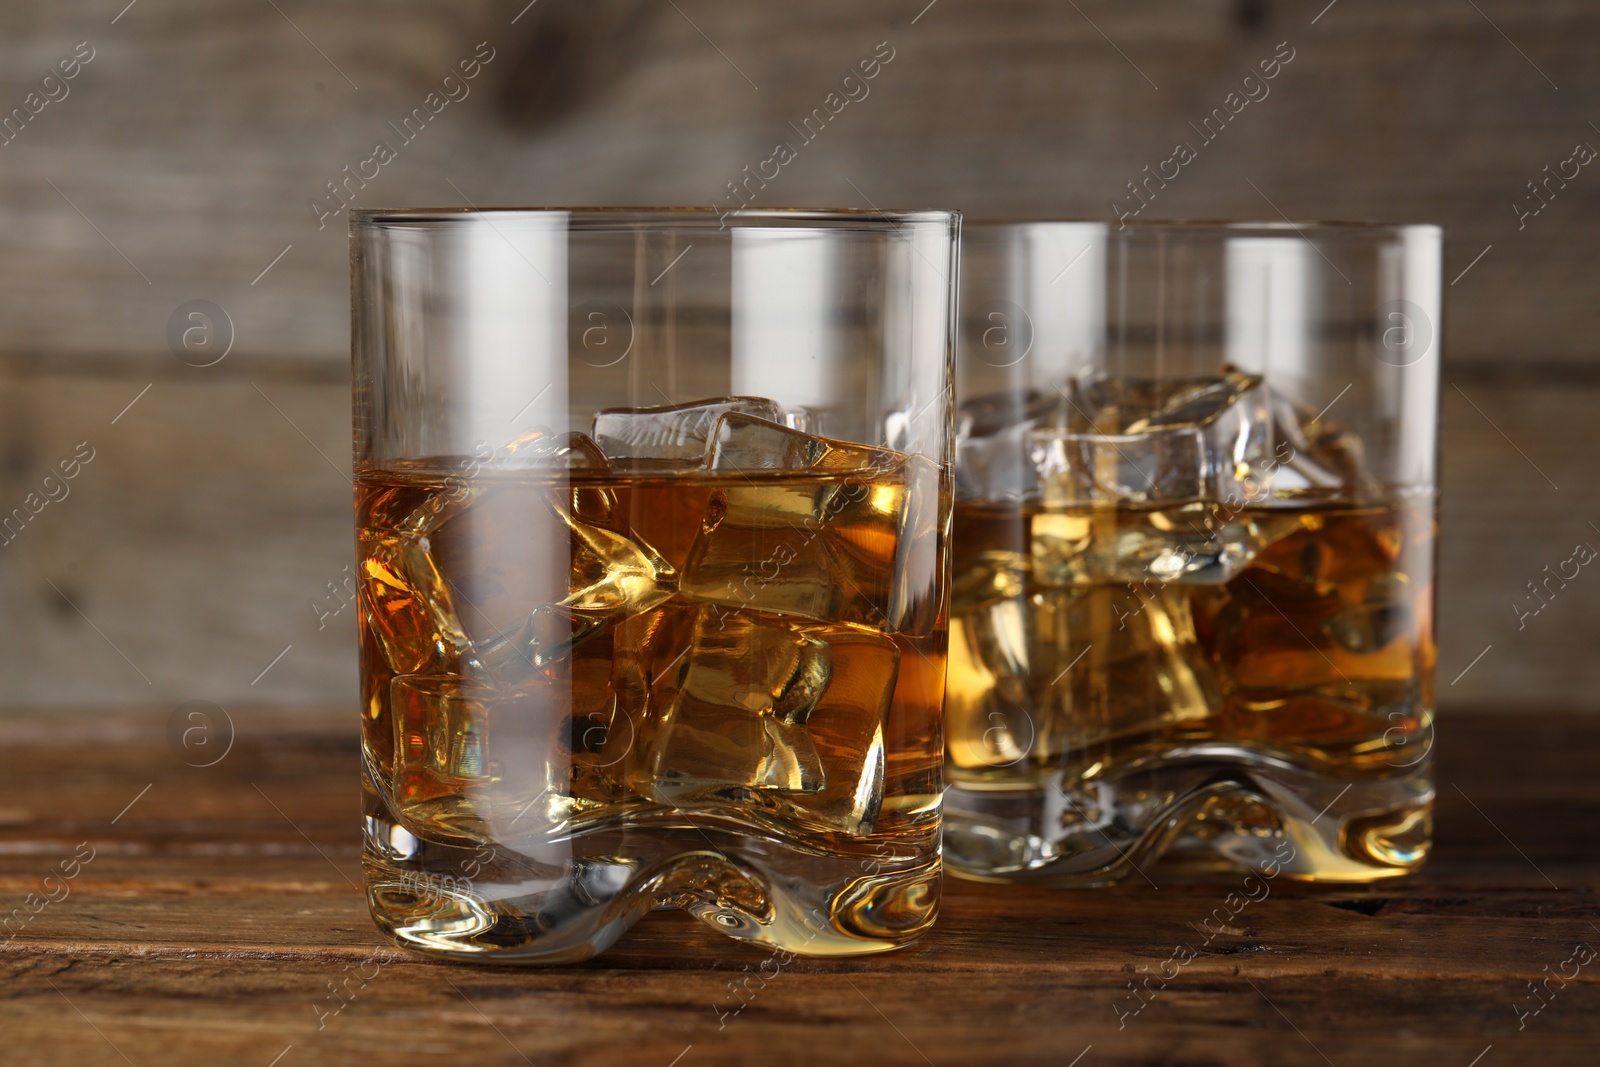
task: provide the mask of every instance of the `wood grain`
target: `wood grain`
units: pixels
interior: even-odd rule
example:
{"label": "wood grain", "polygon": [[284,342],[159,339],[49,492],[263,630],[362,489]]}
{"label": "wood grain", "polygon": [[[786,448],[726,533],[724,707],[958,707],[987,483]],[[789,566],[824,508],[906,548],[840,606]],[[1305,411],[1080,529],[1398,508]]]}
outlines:
{"label": "wood grain", "polygon": [[[1592,129],[1600,7],[1578,0],[1291,3],[1287,0],[1154,0],[1144,3],[942,0],[873,5],[817,0],[795,9],[718,0],[642,5],[630,0],[491,0],[249,4],[29,1],[0,9],[0,109],[15,105],[81,40],[97,50],[62,100],[47,105],[0,153],[0,509],[14,507],[79,440],[102,450],[72,491],[0,554],[0,706],[171,706],[184,700],[310,706],[348,700],[355,690],[348,612],[319,627],[311,603],[350,561],[347,500],[338,474],[348,455],[346,246],[340,220],[319,229],[307,203],[486,40],[496,58],[360,195],[359,204],[716,202],[744,165],[761,160],[882,40],[896,57],[763,194],[762,203],[962,207],[973,213],[1110,215],[1109,202],[1286,39],[1296,58],[1148,210],[1165,216],[1372,217],[1443,222],[1448,242],[1440,677],[1445,703],[1532,707],[1600,703],[1600,585],[1583,580],[1521,629],[1510,605],[1534,577],[1594,531],[1597,365],[1589,315],[1597,293],[1591,237],[1600,218],[1600,179],[1585,169],[1520,229],[1511,202]],[[180,303],[215,300],[233,320],[236,348],[219,366],[192,369],[167,351],[166,324]],[[150,383],[153,389],[113,426],[111,420]]]}
{"label": "wood grain", "polygon": [[[896,57],[763,194],[764,203],[958,207],[973,212],[1106,216],[1128,181],[1162,157],[1286,40],[1295,59],[1149,209],[1165,217],[1323,217],[1437,221],[1450,229],[1450,279],[1491,243],[1495,247],[1449,295],[1449,356],[1458,362],[1589,362],[1588,309],[1596,293],[1588,235],[1600,217],[1600,178],[1583,171],[1520,229],[1511,203],[1593,131],[1600,10],[1579,0],[1546,3],[1344,0],[1333,7],[1283,0],[1059,4],[1028,0],[919,0],[874,5],[818,0],[793,9],[725,0],[688,0],[673,7],[608,0],[582,5],[479,0],[224,5],[187,0],[137,5],[112,24],[102,0],[34,1],[0,11],[7,56],[0,100],[17,101],[78,40],[98,49],[63,101],[49,105],[0,154],[0,301],[8,327],[1,348],[16,353],[113,353],[135,360],[160,354],[164,320],[183,299],[213,298],[236,318],[241,353],[340,361],[347,344],[343,226],[319,227],[306,204],[407,114],[483,41],[496,53],[479,78],[359,194],[360,204],[714,203],[743,166],[763,159],[882,41]],[[294,249],[258,283],[255,278],[289,244]]]}
{"label": "wood grain", "polygon": [[[1227,883],[1178,885],[1154,867],[1154,883],[1091,891],[1016,890],[948,881],[940,924],[920,944],[889,956],[847,961],[797,960],[746,989],[743,1011],[729,986],[755,975],[765,955],[670,912],[650,915],[607,954],[578,968],[512,969],[440,964],[391,948],[376,934],[356,887],[355,734],[324,718],[266,713],[236,716],[233,750],[212,768],[186,767],[159,717],[12,717],[0,722],[0,736],[21,774],[0,817],[0,901],[19,903],[82,840],[97,849],[63,900],[46,908],[0,951],[8,1055],[36,1064],[267,1062],[291,1045],[283,1062],[623,1064],[768,1063],[1067,1063],[1092,1044],[1090,1064],[1468,1063],[1491,1043],[1499,1062],[1590,1063],[1600,988],[1585,970],[1519,1031],[1513,1005],[1532,1005],[1525,985],[1597,939],[1593,890],[1600,881],[1600,786],[1588,771],[1600,749],[1600,722],[1585,716],[1455,715],[1440,732],[1437,852],[1421,876],[1372,888],[1275,885],[1134,1016],[1128,986],[1161,964],[1229,890]],[[333,1001],[327,987],[355,971],[368,979]]]}

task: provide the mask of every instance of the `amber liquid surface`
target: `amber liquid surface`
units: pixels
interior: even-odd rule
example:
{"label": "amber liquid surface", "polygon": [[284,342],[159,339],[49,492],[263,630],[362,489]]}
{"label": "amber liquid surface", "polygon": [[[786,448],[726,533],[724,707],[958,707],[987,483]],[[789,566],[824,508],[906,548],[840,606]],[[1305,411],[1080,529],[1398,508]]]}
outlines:
{"label": "amber liquid surface", "polygon": [[[1300,877],[1353,881],[1407,872],[1426,856],[1432,790],[1427,757],[1432,735],[1434,499],[1429,493],[1366,505],[1337,500],[1277,501],[1229,512],[1214,504],[1059,506],[956,502],[947,727],[948,738],[947,859],[958,872],[976,876],[1091,883],[1114,880],[1162,857],[1248,866],[1288,840],[1294,857],[1287,870]],[[1211,547],[1228,540],[1250,561],[1224,581],[1155,576],[1186,541]]]}
{"label": "amber liquid surface", "polygon": [[945,649],[940,502],[949,498],[933,465],[898,457],[867,471],[486,471],[465,479],[452,461],[360,473],[357,494],[369,898],[379,922],[401,941],[444,954],[571,961],[599,951],[649,908],[679,906],[724,933],[807,953],[840,954],[894,948],[923,932],[936,910]]}

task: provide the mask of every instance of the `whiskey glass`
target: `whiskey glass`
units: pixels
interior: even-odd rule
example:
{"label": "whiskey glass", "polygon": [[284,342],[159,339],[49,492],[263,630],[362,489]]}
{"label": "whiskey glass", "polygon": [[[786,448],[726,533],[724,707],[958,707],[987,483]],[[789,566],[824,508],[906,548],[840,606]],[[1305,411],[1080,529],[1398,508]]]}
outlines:
{"label": "whiskey glass", "polygon": [[957,213],[546,209],[355,212],[352,219],[353,363],[366,894],[376,923],[400,944],[444,957],[563,964],[601,952],[650,909],[679,908],[722,934],[794,953],[837,956],[892,950],[918,937],[933,921],[938,904],[947,541],[953,444],[951,392]]}
{"label": "whiskey glass", "polygon": [[1251,867],[1302,879],[1355,882],[1406,874],[1425,860],[1431,836],[1437,404],[1440,340],[1440,230],[1428,225],[1038,222],[966,224],[958,348],[957,451],[946,734],[945,860],[954,873],[980,879],[1061,884],[1112,883],[1159,860],[1189,876]]}

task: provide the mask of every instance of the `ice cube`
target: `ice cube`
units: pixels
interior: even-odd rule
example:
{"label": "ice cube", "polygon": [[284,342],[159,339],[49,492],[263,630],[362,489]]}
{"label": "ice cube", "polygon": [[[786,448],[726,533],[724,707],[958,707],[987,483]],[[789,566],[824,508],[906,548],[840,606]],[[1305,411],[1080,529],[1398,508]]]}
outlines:
{"label": "ice cube", "polygon": [[785,410],[773,400],[755,397],[721,397],[663,406],[604,409],[593,417],[593,436],[604,456],[611,460],[641,460],[676,466],[699,467],[704,463],[709,441],[721,417],[731,411],[783,424],[786,418]]}
{"label": "ice cube", "polygon": [[[594,442],[581,433],[557,433],[540,427],[524,433],[488,453],[481,447],[438,480],[419,505],[391,530],[361,532],[367,542],[361,567],[360,593],[365,617],[377,636],[390,667],[397,674],[413,674],[428,670],[456,671],[461,655],[472,655],[472,635],[481,634],[485,610],[477,600],[491,599],[506,586],[494,573],[494,561],[485,559],[481,568],[469,560],[463,569],[441,568],[433,542],[439,531],[471,509],[481,497],[505,494],[493,481],[482,478],[483,471],[502,468],[566,470],[603,468],[607,462]],[[578,490],[578,511],[602,507],[605,490]]]}
{"label": "ice cube", "polygon": [[740,614],[697,627],[678,689],[664,715],[653,763],[653,794],[662,802],[674,804],[698,790],[718,791],[735,787],[815,794],[824,786],[824,772],[814,743],[803,726],[832,679],[829,645],[808,635],[777,626],[763,627]]}
{"label": "ice cube", "polygon": [[[398,675],[430,671],[455,671],[460,653],[470,646],[456,614],[452,591],[428,553],[428,536],[444,521],[459,512],[478,492],[474,482],[457,474],[440,474],[435,484],[419,481],[418,488],[425,492],[419,504],[394,524],[363,525],[358,531],[361,555],[357,590],[363,622],[377,639],[389,669]],[[407,491],[390,488],[391,495]]]}
{"label": "ice cube", "polygon": [[513,690],[493,689],[461,675],[418,675],[394,677],[389,690],[395,733],[396,766],[390,798],[406,828],[421,836],[440,829],[481,839],[501,838],[516,822],[529,832],[539,829],[538,809],[528,809],[536,799],[553,791],[565,791],[570,772],[559,728],[568,718],[570,695],[565,687],[544,683]]}
{"label": "ice cube", "polygon": [[1278,462],[1269,503],[1334,492],[1354,500],[1367,500],[1377,495],[1381,487],[1366,469],[1361,439],[1334,421],[1325,419],[1309,407],[1280,394],[1273,397],[1273,416],[1278,439],[1275,458]]}
{"label": "ice cube", "polygon": [[451,590],[428,554],[426,542],[395,535],[362,532],[363,550],[357,591],[365,624],[376,637],[389,669],[396,674],[455,669],[459,655],[471,646],[458,619]]}
{"label": "ice cube", "polygon": [[1388,574],[1375,577],[1368,582],[1359,599],[1345,601],[1335,614],[1322,623],[1320,629],[1346,651],[1359,655],[1372,655],[1415,632],[1414,611],[1415,595],[1408,575]]}
{"label": "ice cube", "polygon": [[[469,628],[476,662],[499,684],[517,684],[550,664],[607,624],[649,611],[674,595],[677,574],[671,564],[646,542],[593,524],[549,496],[506,488],[498,498],[487,497],[455,521],[477,520],[459,583],[469,585],[475,595],[466,618],[483,622],[480,629]],[[448,525],[436,535],[436,540],[453,532]]]}
{"label": "ice cube", "polygon": [[[610,621],[650,609],[674,594],[676,571],[649,543],[606,529],[616,500],[609,489],[571,485],[560,476],[547,480],[476,479],[469,491],[438,506],[419,508],[398,533],[369,550],[363,566],[369,612],[396,674],[481,672],[483,680],[506,686],[521,685]],[[562,436],[539,456],[518,450],[518,459],[558,464],[596,459],[582,435]],[[442,489],[429,504],[446,496]]]}
{"label": "ice cube", "polygon": [[1065,424],[1067,398],[1064,392],[1045,392],[1030,390],[1024,393],[1001,393],[979,396],[963,401],[958,408],[957,427],[956,494],[963,499],[1005,501],[1036,499],[1039,490],[1037,470],[1030,456],[1030,434],[1042,426]]}
{"label": "ice cube", "polygon": [[495,450],[485,464],[491,468],[588,469],[604,469],[609,465],[604,454],[596,442],[587,435],[580,432],[555,433],[546,428],[536,428],[522,434]]}
{"label": "ice cube", "polygon": [[1194,584],[1224,584],[1237,576],[1262,549],[1297,527],[1292,511],[1278,515],[1262,508],[1236,512],[1223,505],[1201,501],[1169,506],[1131,506],[1106,502],[1047,509],[1031,516],[1030,570],[1035,582],[1044,587],[1083,586],[1104,583],[1184,582]]}
{"label": "ice cube", "polygon": [[1109,501],[1140,502],[1160,500],[1191,500],[1206,497],[1206,444],[1197,428],[1176,428],[1115,435],[1070,432],[1063,430],[1035,430],[1030,436],[1030,451],[1043,488],[1044,501],[1048,504],[1086,504]]}
{"label": "ice cube", "polygon": [[[690,548],[680,583],[682,592],[697,599],[728,606],[880,627],[895,625],[895,564],[907,506],[906,468],[903,464],[893,469],[834,470],[826,467],[793,469],[792,475],[731,480],[713,492],[700,530]],[[826,459],[859,454],[863,462],[878,463],[893,453],[842,442],[824,442]],[[807,450],[818,446],[790,444],[787,448]]]}
{"label": "ice cube", "polygon": [[1025,420],[987,436],[958,437],[956,445],[956,491],[960,498],[993,501],[1019,501],[1036,498],[1038,494],[1038,473],[1030,454],[1031,436],[1038,424],[1033,420]]}
{"label": "ice cube", "polygon": [[[1247,503],[1260,501],[1269,495],[1276,468],[1274,464],[1276,429],[1273,413],[1274,394],[1267,386],[1256,381],[1244,388],[1236,388],[1243,383],[1227,379],[1228,398],[1218,412],[1201,423],[1199,428],[1206,447],[1207,496],[1236,509]],[[1225,391],[1219,388],[1206,396],[1207,404],[1220,399]]]}
{"label": "ice cube", "polygon": [[944,517],[948,516],[948,483],[943,471],[923,456],[907,456],[903,467],[904,497],[894,562],[892,566],[893,582],[889,607],[889,632],[926,636],[934,632],[943,599],[943,572],[946,562]]}
{"label": "ice cube", "polygon": [[1051,420],[1063,412],[1068,398],[1064,390],[1028,389],[981,395],[961,400],[957,408],[956,427],[958,436],[978,438],[992,436],[1021,422]]}
{"label": "ice cube", "polygon": [[1048,757],[1082,750],[1080,746],[1105,738],[1140,738],[1160,735],[1162,729],[1176,728],[1198,731],[1215,722],[1222,706],[1220,686],[1210,659],[1197,641],[1193,603],[1188,592],[1152,583],[1129,587],[1052,591],[1032,601],[1030,638],[1039,750]]}
{"label": "ice cube", "polygon": [[473,643],[469,667],[480,669],[487,678],[502,686],[542,675],[569,655],[573,649],[603,628],[609,620],[605,616],[580,614],[558,605],[542,605],[533,609],[525,619]]}
{"label": "ice cube", "polygon": [[665,601],[673,594],[676,574],[672,565],[647,543],[583,521],[565,509],[558,507],[554,511],[570,530],[571,566],[567,595],[559,604],[577,613],[610,616],[639,614]]}
{"label": "ice cube", "polygon": [[614,815],[616,803],[641,800],[627,781],[637,747],[644,704],[637,697],[639,690],[626,684],[623,663],[637,657],[642,637],[654,633],[659,628],[647,622],[667,609],[657,608],[606,626],[549,663],[544,671],[552,683],[570,692],[570,716],[563,732],[572,770],[569,794],[553,794],[556,805],[572,809],[568,819],[581,818],[587,810],[602,818]]}
{"label": "ice cube", "polygon": [[901,459],[899,454],[888,450],[810,435],[763,418],[740,412],[728,412],[718,419],[709,438],[708,465],[712,470],[826,470],[868,472],[893,469]]}
{"label": "ice cube", "polygon": [[[938,466],[920,456],[907,456],[885,449],[809,435],[749,416],[728,413],[719,422],[711,447],[710,467],[714,470],[768,470],[848,473],[854,478],[876,479],[871,489],[874,506],[895,511],[894,559],[888,564],[892,583],[886,604],[872,608],[883,613],[873,619],[891,632],[930,633],[940,604],[939,570],[943,540],[943,479]],[[842,580],[858,587],[863,579],[853,573],[859,569],[863,539],[844,532],[847,552],[834,560],[849,571]],[[859,490],[853,487],[830,499],[830,504],[844,502]],[[730,498],[736,503],[748,495],[736,488]],[[724,492],[720,504],[727,504],[731,494]],[[778,557],[788,557],[788,552],[774,549]],[[770,538],[750,543],[768,545]],[[723,513],[717,523],[728,521]]]}
{"label": "ice cube", "polygon": [[1033,430],[1030,440],[1046,510],[1034,518],[1033,564],[1042,584],[1060,586],[1109,581],[1136,582],[1148,579],[1218,584],[1233,579],[1278,532],[1272,519],[1244,509],[1265,499],[1279,465],[1273,458],[1275,399],[1259,378],[1226,370],[1216,377],[1172,380],[1093,380],[1076,385],[1071,426]]}
{"label": "ice cube", "polygon": [[983,771],[1016,765],[1025,758],[1047,768],[1069,759],[1084,767],[1100,756],[1095,746],[1115,737],[1137,738],[1167,723],[1198,729],[1222,706],[1214,670],[1197,642],[1191,606],[1185,593],[1153,585],[1141,588],[1051,589],[992,603],[980,609],[951,616],[950,680],[945,712],[953,765],[981,777]]}
{"label": "ice cube", "polygon": [[567,524],[562,521],[564,497],[570,494],[564,485],[491,483],[478,489],[475,499],[460,507],[413,544],[413,567],[434,569],[447,582],[452,606],[469,641],[484,642],[525,621],[534,608],[563,602],[569,591],[570,559]]}
{"label": "ice cube", "polygon": [[950,746],[949,756],[956,766],[968,770],[1015,766],[1031,752],[1036,733],[1030,679],[1028,600],[1019,596],[993,601],[975,610],[951,615],[949,626],[947,689],[945,702],[946,732]]}
{"label": "ice cube", "polygon": [[1009,549],[988,549],[969,554],[964,551],[957,559],[958,570],[952,577],[950,610],[954,613],[975,610],[993,603],[1022,595],[1030,569],[1030,562],[1026,554]]}
{"label": "ice cube", "polygon": [[608,658],[609,684],[619,710],[633,723],[635,736],[626,739],[626,747],[618,748],[608,736],[608,764],[616,765],[638,793],[648,795],[652,782],[645,755],[655,749],[654,737],[662,722],[651,694],[658,692],[676,692],[686,665],[702,606],[679,597],[668,601],[654,609],[623,620],[577,651],[573,662],[600,657]]}
{"label": "ice cube", "polygon": [[[1265,496],[1273,471],[1273,395],[1260,378],[1225,368],[1216,376],[1169,379],[1094,379],[1074,384],[1069,420],[1061,431],[1041,430],[1033,440],[1033,454],[1063,458],[1067,465],[1054,467],[1054,473],[1067,475],[1065,485],[1050,487],[1051,474],[1041,469],[1046,498],[1073,499],[1072,494],[1099,482],[1114,494],[1119,485],[1135,491],[1134,499],[1206,498],[1239,505]],[[1053,454],[1048,443],[1056,437],[1064,444]],[[1074,456],[1090,470],[1075,470],[1071,464]]]}
{"label": "ice cube", "polygon": [[442,486],[430,495],[396,528],[402,536],[411,540],[425,539],[442,524],[455,516],[494,484],[479,477],[485,472],[504,469],[527,470],[603,470],[608,466],[606,458],[592,439],[580,432],[557,433],[541,427],[527,431],[490,451],[485,443],[477,446],[471,455],[458,463],[456,469],[442,476]]}
{"label": "ice cube", "polygon": [[1203,424],[1213,419],[1237,398],[1262,384],[1261,376],[1245,374],[1226,364],[1216,374],[1145,379],[1124,377],[1092,376],[1073,382],[1070,409],[1074,418],[1085,422],[1071,428],[1107,434],[1139,432],[1154,428]]}
{"label": "ice cube", "polygon": [[728,612],[704,606],[696,618],[691,643],[678,666],[653,678],[649,697],[657,718],[644,767],[647,791],[659,801],[690,811],[750,805],[815,828],[848,833],[869,833],[882,802],[884,771],[882,728],[898,674],[899,652],[891,638],[846,627],[796,622],[753,612]]}

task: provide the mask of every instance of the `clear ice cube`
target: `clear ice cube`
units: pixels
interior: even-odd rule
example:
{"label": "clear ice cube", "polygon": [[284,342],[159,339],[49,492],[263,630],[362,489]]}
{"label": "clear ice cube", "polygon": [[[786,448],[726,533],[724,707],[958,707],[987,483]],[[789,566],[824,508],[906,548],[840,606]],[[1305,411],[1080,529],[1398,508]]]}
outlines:
{"label": "clear ice cube", "polygon": [[941,524],[942,505],[947,498],[946,478],[940,468],[923,457],[914,455],[905,458],[903,470],[904,499],[892,572],[893,580],[889,608],[889,631],[925,637],[934,632],[943,597],[943,575],[946,564],[944,530]]}
{"label": "clear ice cube", "polygon": [[1066,406],[1066,393],[1062,391],[1048,391],[1029,389],[1019,392],[1004,392],[980,395],[964,399],[959,403],[956,418],[957,437],[983,438],[994,435],[1021,422],[1035,422],[1059,414]]}
{"label": "clear ice cube", "polygon": [[479,476],[487,470],[511,468],[561,470],[605,468],[607,462],[596,444],[583,433],[557,433],[541,427],[524,433],[486,454],[481,447],[465,460],[410,515],[368,549],[362,567],[360,587],[365,612],[392,669],[398,676],[430,670],[455,671],[461,656],[473,653],[472,635],[482,635],[485,612],[478,599],[492,599],[506,587],[494,573],[495,563],[485,559],[482,569],[469,563],[464,571],[442,567],[434,557],[433,539],[444,526],[471,510],[481,497],[503,495],[504,489]]}
{"label": "clear ice cube", "polygon": [[1298,518],[1289,510],[1277,515],[1268,509],[1236,512],[1218,503],[1191,502],[1168,507],[1133,507],[1105,502],[1096,505],[1045,511],[1032,515],[1031,571],[1037,584],[1053,587],[1079,586],[1103,583],[1187,582],[1193,584],[1223,584],[1237,576],[1264,547],[1297,528]]}
{"label": "clear ice cube", "polygon": [[470,645],[458,619],[451,589],[428,554],[426,541],[391,534],[376,537],[365,549],[357,588],[363,616],[376,638],[392,673],[404,675],[436,670],[454,670],[458,654]]}
{"label": "clear ice cube", "polygon": [[885,613],[890,632],[931,633],[939,603],[941,473],[935,464],[919,456],[905,456],[890,450],[813,436],[742,414],[727,414],[720,421],[711,445],[710,466],[713,470],[839,471],[866,478],[888,476],[892,483],[874,489],[880,505],[896,494],[899,511],[892,574],[893,583]]}
{"label": "clear ice cube", "polygon": [[708,466],[714,470],[833,470],[871,473],[876,470],[888,470],[897,466],[901,457],[892,451],[807,434],[763,418],[740,412],[728,412],[718,419],[709,437]]}
{"label": "clear ice cube", "polygon": [[469,666],[478,668],[489,678],[502,685],[537,676],[555,666],[578,645],[602,629],[608,620],[603,616],[583,615],[556,605],[542,605],[533,609],[526,618],[502,631],[485,637],[473,643]]}
{"label": "clear ice cube", "polygon": [[1228,370],[1215,377],[1156,381],[1097,379],[1076,385],[1065,425],[1031,431],[1030,444],[1046,512],[1034,518],[1033,569],[1043,583],[1060,586],[1108,581],[1135,582],[1147,579],[1223,584],[1237,575],[1263,547],[1290,528],[1245,506],[1267,501],[1281,464],[1274,450],[1274,413],[1282,404],[1258,378]]}
{"label": "clear ice cube", "polygon": [[958,766],[969,769],[1017,766],[1032,748],[1036,732],[1034,717],[1028,636],[1030,605],[1020,596],[990,601],[982,607],[951,615],[948,651],[949,662],[945,711],[951,758]]}
{"label": "clear ice cube", "polygon": [[675,569],[654,548],[642,541],[583,521],[558,505],[554,510],[570,531],[571,565],[567,596],[559,602],[561,606],[581,614],[609,616],[638,614],[668,599],[674,592]]}
{"label": "clear ice cube", "polygon": [[999,601],[1022,596],[1031,568],[1027,554],[1009,549],[989,549],[969,555],[963,552],[960,565],[952,578],[950,610],[955,613],[977,609]]}
{"label": "clear ice cube", "polygon": [[958,410],[956,492],[961,499],[995,501],[1124,499],[1207,499],[1237,510],[1247,503],[1269,506],[1318,494],[1337,493],[1364,498],[1377,491],[1378,484],[1366,470],[1360,439],[1301,403],[1273,390],[1260,378],[1225,366],[1215,375],[1165,379],[1090,377],[1053,392],[1036,390],[979,396],[963,401]]}
{"label": "clear ice cube", "polygon": [[982,436],[958,437],[956,445],[956,490],[960,498],[996,501],[1020,501],[1037,497],[1039,485],[1037,468],[1030,455],[1032,436],[1037,426],[1036,420],[1025,420],[991,434]]}
{"label": "clear ice cube", "polygon": [[1060,430],[1035,430],[1030,436],[1030,449],[1047,504],[1089,504],[1106,501],[1145,502],[1159,500],[1191,500],[1206,497],[1206,444],[1198,428],[1182,427],[1118,435],[1067,432]]}
{"label": "clear ice cube", "polygon": [[364,618],[376,636],[391,671],[396,675],[455,670],[458,655],[470,646],[455,609],[454,594],[429,553],[428,535],[477,496],[479,490],[471,479],[447,476],[442,486],[428,493],[420,505],[391,530],[358,532],[365,542],[358,588]]}
{"label": "clear ice cube", "polygon": [[[1041,430],[1033,438],[1034,454],[1080,460],[1088,469],[1059,466],[1040,471],[1047,501],[1054,491],[1063,500],[1096,483],[1104,470],[1122,472],[1103,479],[1112,486],[1121,484],[1134,491],[1129,500],[1210,499],[1238,506],[1265,496],[1273,471],[1273,395],[1260,378],[1226,369],[1217,376],[1163,380],[1094,379],[1076,384],[1070,404],[1070,419],[1061,431]],[[1051,438],[1062,442],[1060,449],[1050,447]]]}
{"label": "clear ice cube", "polygon": [[542,487],[510,486],[492,490],[433,533],[432,556],[452,575],[460,618],[471,645],[471,658],[496,684],[517,685],[608,623],[650,610],[674,595],[677,572],[651,545],[593,523],[569,507],[570,490],[560,484],[551,492]]}
{"label": "clear ice cube", "polygon": [[689,646],[676,663],[652,677],[649,697],[655,719],[643,768],[647,793],[660,802],[689,810],[713,809],[729,803],[751,804],[812,827],[854,834],[869,832],[883,800],[884,770],[882,728],[897,677],[899,653],[892,639],[847,627],[798,622],[751,612],[725,612],[706,606],[698,611]]}
{"label": "clear ice cube", "polygon": [[564,486],[490,484],[477,489],[475,499],[461,506],[410,547],[414,571],[429,567],[447,579],[450,603],[468,640],[473,644],[489,640],[526,620],[533,608],[560,603],[567,597],[570,565],[566,524],[558,516],[564,510],[555,496],[566,494]]}
{"label": "clear ice cube", "polygon": [[1042,426],[1064,424],[1067,401],[1065,392],[1048,393],[1031,390],[1024,393],[1000,393],[977,396],[961,402],[957,412],[956,471],[955,493],[964,500],[1017,501],[1037,498],[1039,486],[1037,469],[1031,457],[1031,433]]}
{"label": "clear ice cube", "polygon": [[1273,498],[1285,500],[1334,493],[1360,500],[1370,499],[1378,493],[1379,485],[1366,468],[1362,441],[1334,421],[1322,418],[1309,407],[1277,394],[1273,399],[1273,414],[1278,440],[1275,457],[1278,463],[1273,485]]}
{"label": "clear ice cube", "polygon": [[1197,641],[1192,608],[1186,594],[1154,584],[1132,590],[1103,584],[1089,589],[1044,589],[1029,596],[996,601],[978,609],[952,615],[950,631],[951,687],[946,702],[947,735],[956,740],[949,754],[958,767],[978,771],[1012,766],[1027,758],[1049,768],[1055,760],[1071,759],[1086,767],[1099,756],[1095,745],[1114,737],[1135,738],[1169,724],[1202,724],[1221,702],[1215,672]]}
{"label": "clear ice cube", "polygon": [[541,811],[533,802],[552,791],[565,789],[568,775],[560,732],[568,717],[570,697],[565,687],[544,683],[511,690],[491,688],[464,676],[430,674],[394,677],[390,685],[396,764],[391,799],[402,820],[414,833],[425,834],[433,827],[473,836],[506,839],[514,832],[535,833],[544,827]]}
{"label": "clear ice cube", "polygon": [[524,433],[496,449],[485,465],[492,468],[585,469],[605,469],[608,465],[605,455],[594,440],[581,432],[556,433],[545,428],[537,428]]}
{"label": "clear ice cube", "polygon": [[1070,405],[1074,418],[1085,422],[1072,428],[1104,433],[1133,433],[1155,428],[1203,424],[1212,420],[1239,397],[1261,384],[1261,376],[1245,374],[1227,365],[1216,374],[1147,379],[1143,378],[1094,376],[1074,381]]}
{"label": "clear ice cube", "polygon": [[593,441],[580,433],[556,434],[539,430],[521,435],[447,482],[368,554],[363,566],[367,611],[396,674],[471,672],[496,685],[523,685],[610,621],[649,609],[673,595],[677,572],[651,545],[607,529],[615,503],[614,491],[598,486],[571,487],[559,473],[547,482],[486,477],[485,470],[603,470],[606,461]]}
{"label": "clear ice cube", "polygon": [[[863,605],[869,620],[893,632],[930,633],[938,610],[942,531],[939,526],[944,488],[940,468],[926,459],[876,447],[815,436],[748,415],[730,412],[720,419],[711,441],[708,464],[715,471],[782,471],[848,475],[854,484],[840,486],[809,479],[786,504],[796,504],[806,494],[822,506],[799,518],[802,546],[817,550],[797,566],[811,574],[826,574],[831,566],[840,567],[848,590],[864,593],[882,586],[882,560],[872,558],[874,548],[893,549],[886,602]],[[750,482],[750,490],[718,491],[698,543],[706,554],[691,553],[684,589],[695,595],[729,604],[725,581],[720,595],[715,584],[726,576],[716,573],[740,547],[728,530],[714,544],[711,535],[728,520],[728,504],[774,505],[779,484]],[[741,599],[758,607],[757,586],[763,589],[800,554],[794,543],[774,544],[769,536],[747,542],[771,550]],[[882,541],[886,516],[893,518],[893,545]],[[845,524],[866,520],[866,529],[848,529]],[[869,503],[864,511],[851,507],[864,499]],[[830,518],[841,524],[824,529]]]}
{"label": "clear ice cube", "polygon": [[756,397],[720,397],[673,405],[604,409],[593,417],[593,436],[604,456],[611,460],[651,461],[679,466],[698,467],[705,462],[709,442],[722,416],[732,412],[753,416],[780,424],[785,423],[787,414],[779,404],[769,399]]}
{"label": "clear ice cube", "polygon": [[[903,457],[887,450],[806,435],[763,421],[730,417],[711,454],[715,469],[740,469],[743,463],[764,463],[763,474],[716,488],[684,566],[679,588],[688,596],[717,604],[878,627],[893,626],[903,604],[896,601],[895,564],[908,515],[907,468]],[[785,479],[786,471],[804,476]]]}

